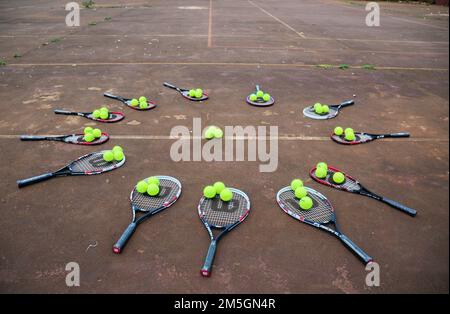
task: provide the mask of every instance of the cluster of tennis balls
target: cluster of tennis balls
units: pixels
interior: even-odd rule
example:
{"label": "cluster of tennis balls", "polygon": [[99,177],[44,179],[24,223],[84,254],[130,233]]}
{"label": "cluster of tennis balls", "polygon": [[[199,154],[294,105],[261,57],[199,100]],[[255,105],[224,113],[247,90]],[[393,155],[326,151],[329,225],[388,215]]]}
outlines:
{"label": "cluster of tennis balls", "polygon": [[210,126],[206,129],[205,134],[205,138],[209,140],[213,138],[222,138],[223,136],[223,130],[216,126]]}
{"label": "cluster of tennis balls", "polygon": [[160,190],[160,183],[158,178],[156,177],[151,177],[146,180],[148,181],[144,180],[139,181],[137,185],[136,184],[136,189],[139,193],[144,194],[146,193],[151,196],[156,196],[159,194]]}
{"label": "cluster of tennis balls", "polygon": [[293,179],[290,186],[294,193],[296,198],[299,199],[299,205],[302,210],[309,210],[313,207],[313,203],[312,199],[308,196],[307,195],[307,191],[304,186],[302,180],[298,179]]}
{"label": "cluster of tennis balls", "polygon": [[102,107],[102,108],[94,110],[92,114],[93,118],[97,119],[101,118],[99,119],[105,120],[109,119],[109,111],[106,107]]}
{"label": "cluster of tennis balls", "polygon": [[351,128],[346,128],[345,131],[342,127],[338,126],[334,129],[334,134],[338,136],[342,136],[344,133],[344,136],[345,140],[350,141],[354,141],[356,137],[355,136],[354,130]]}
{"label": "cluster of tennis balls", "polygon": [[123,160],[124,156],[123,149],[119,146],[114,146],[112,150],[108,150],[103,153],[103,158],[106,162],[110,162],[114,160],[119,161]]}
{"label": "cluster of tennis balls", "polygon": [[[322,179],[327,177],[328,171],[328,165],[324,162],[319,162],[316,166],[315,174],[317,177]],[[341,172],[334,172],[331,178],[334,183],[339,184],[343,184],[345,181],[345,175]]]}
{"label": "cluster of tennis balls", "polygon": [[313,107],[315,113],[320,115],[324,115],[329,113],[329,107],[328,105],[324,105],[320,103],[315,103]]}
{"label": "cluster of tennis balls", "polygon": [[254,102],[262,99],[264,102],[268,102],[271,98],[270,94],[269,93],[265,93],[261,90],[259,90],[255,93],[250,94],[249,99]]}
{"label": "cluster of tennis balls", "polygon": [[233,196],[233,194],[231,190],[227,188],[223,182],[218,181],[211,185],[206,186],[203,190],[203,193],[204,197],[210,199],[216,197],[219,193],[221,201],[227,202],[231,200]]}
{"label": "cluster of tennis balls", "polygon": [[198,89],[190,89],[188,93],[189,97],[194,98],[202,98],[203,94],[203,90],[200,88],[196,88]]}
{"label": "cluster of tennis balls", "polygon": [[149,106],[147,102],[147,98],[144,96],[140,96],[139,99],[133,98],[130,103],[132,107],[139,107],[141,109],[145,109],[149,107]]}
{"label": "cluster of tennis balls", "polygon": [[101,137],[102,133],[102,131],[101,130],[97,128],[93,129],[92,127],[87,127],[84,129],[84,133],[83,140],[87,142],[92,142],[96,139]]}

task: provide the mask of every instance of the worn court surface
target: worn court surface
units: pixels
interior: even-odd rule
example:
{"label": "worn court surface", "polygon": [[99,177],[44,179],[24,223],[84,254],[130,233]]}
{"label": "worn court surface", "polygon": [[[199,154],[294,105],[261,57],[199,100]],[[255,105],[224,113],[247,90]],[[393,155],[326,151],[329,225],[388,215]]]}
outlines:
{"label": "worn court surface", "polygon": [[[8,64],[0,68],[0,140],[2,164],[0,168],[0,291],[10,293],[26,292],[55,293],[105,292],[218,293],[448,293],[449,264],[448,59],[448,8],[434,6],[382,4],[381,27],[366,28],[364,4],[356,1],[312,0],[299,1],[251,0],[131,1],[98,0],[95,9],[81,9],[81,27],[65,27],[65,1],[1,1],[0,6],[0,55]],[[169,138],[171,128],[180,124],[192,128],[192,118],[201,116],[203,125],[279,126],[279,165],[274,173],[259,173],[259,162],[171,162],[169,152],[174,140]],[[113,136],[101,149],[117,144],[124,146],[128,160],[123,168],[101,176],[60,178],[18,190],[15,180],[55,169],[93,149],[60,143],[20,143],[19,134],[68,134],[94,124],[84,118],[55,116],[51,109],[60,108],[85,111],[105,105],[124,112],[127,120],[115,125],[98,125]],[[329,197],[336,208],[341,229],[381,265],[381,287],[365,287],[365,267],[334,237],[298,222],[281,212],[275,201],[276,191],[298,176]],[[248,192],[253,204],[249,218],[220,243],[211,279],[198,275],[210,240],[197,216],[197,203],[204,185],[219,180]],[[129,192],[139,179],[155,174],[175,175],[184,184],[182,197],[174,206],[141,225],[121,256],[114,255],[110,248],[130,220]],[[321,159],[359,178],[371,189],[419,210],[415,219],[371,199],[323,187],[308,179],[308,169]],[[379,141],[356,147],[339,146],[326,138],[336,124],[370,132],[411,132],[411,139]],[[318,101],[332,104],[355,96],[357,104],[333,120],[324,122],[305,119],[301,113],[303,107]],[[158,108],[148,112],[136,112],[102,96],[104,90],[127,96],[146,95],[158,103]],[[202,86],[212,97],[205,103],[191,103],[161,85],[164,80],[188,87]],[[247,106],[243,100],[257,82],[276,98],[276,106],[264,109]],[[81,266],[81,287],[68,289],[65,284],[65,265],[73,260]],[[344,63],[352,67],[347,70],[319,68],[318,64],[338,65]],[[363,64],[375,65],[376,70],[361,69]]]}

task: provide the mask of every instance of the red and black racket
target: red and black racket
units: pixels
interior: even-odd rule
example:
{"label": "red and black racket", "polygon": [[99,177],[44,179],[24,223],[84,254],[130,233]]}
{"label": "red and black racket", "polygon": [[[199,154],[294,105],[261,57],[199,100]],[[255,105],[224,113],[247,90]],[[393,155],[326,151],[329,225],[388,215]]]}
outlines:
{"label": "red and black racket", "polygon": [[[313,179],[319,183],[341,190],[362,195],[367,196],[387,204],[394,208],[404,212],[414,217],[417,213],[417,211],[385,197],[376,194],[372,192],[367,189],[360,183],[355,179],[341,171],[333,167],[328,166],[328,171],[326,177],[322,179],[317,177],[315,174],[316,168],[311,169],[310,175]],[[333,181],[333,174],[337,172],[341,172],[345,176],[345,180],[342,184],[338,184]]]}
{"label": "red and black racket", "polygon": [[103,156],[104,151],[99,151],[101,152],[96,152],[85,155],[70,163],[66,166],[57,171],[44,174],[30,178],[17,181],[18,187],[21,188],[29,185],[47,180],[54,177],[65,176],[88,175],[94,175],[99,174],[116,169],[122,166],[125,162],[125,157],[120,161],[114,161],[108,162],[104,161]]}
{"label": "red and black racket", "polygon": [[[171,206],[177,201],[181,194],[182,187],[180,182],[175,178],[167,176],[154,176],[159,179],[159,185],[160,191],[157,196],[149,196],[147,193],[143,194],[138,192],[135,187],[131,193],[130,199],[132,210],[132,221],[123,233],[117,242],[113,245],[113,253],[120,254],[139,224],[155,214]],[[136,215],[139,212],[144,213],[139,219]],[[148,181],[148,178],[144,180]]]}
{"label": "red and black racket", "polygon": [[304,116],[314,119],[320,120],[324,120],[333,118],[337,116],[339,112],[340,109],[351,105],[354,105],[354,100],[348,100],[343,102],[338,105],[330,105],[329,108],[329,112],[325,114],[319,114],[315,112],[314,107],[315,106],[311,106],[304,108],[303,112]]}
{"label": "red and black racket", "polygon": [[94,117],[92,112],[74,112],[57,109],[53,111],[55,114],[70,115],[75,115],[87,118],[88,119],[93,120],[99,122],[108,123],[112,123],[117,122],[121,120],[125,117],[123,113],[119,112],[110,112],[109,114],[109,118],[107,119],[96,118]]}
{"label": "red and black racket", "polygon": [[101,137],[94,139],[91,143],[84,140],[84,134],[77,134],[58,136],[43,136],[27,135],[23,135],[19,138],[23,141],[40,141],[44,140],[51,141],[59,141],[71,144],[82,145],[97,145],[105,143],[109,140],[109,134],[102,132]]}
{"label": "red and black racket", "polygon": [[175,90],[179,92],[183,97],[192,101],[203,101],[208,99],[208,96],[204,91],[202,97],[198,98],[189,96],[189,91],[190,90],[177,87],[175,85],[165,82],[163,84],[164,86]]}
{"label": "red and black racket", "polygon": [[299,201],[295,196],[294,192],[290,186],[282,189],[278,192],[276,198],[279,205],[283,211],[292,217],[300,221],[335,235],[339,239],[366,264],[372,261],[372,258],[367,254],[340,231],[336,221],[336,216],[335,211],[327,198],[320,193],[310,188],[306,187],[307,195],[313,200],[313,207],[308,210],[301,209],[299,205]]}
{"label": "red and black racket", "polygon": [[[249,104],[253,106],[261,107],[265,107],[272,106],[275,102],[274,98],[272,97],[267,101],[262,100],[264,99],[259,98],[255,101],[252,101],[250,98],[250,94],[248,97],[247,95],[246,102]],[[256,85],[256,93],[260,90],[260,86],[258,85]]]}
{"label": "red and black racket", "polygon": [[154,108],[157,106],[154,102],[147,100],[148,107],[146,108],[140,108],[138,104],[138,106],[132,106],[131,102],[132,100],[132,99],[114,95],[109,93],[104,93],[104,96],[108,98],[114,99],[120,101],[129,107],[136,110],[140,110],[144,111],[145,110],[149,110]]}
{"label": "red and black racket", "polygon": [[[250,209],[250,201],[247,195],[243,192],[237,189],[229,188],[232,191],[233,195],[232,199],[228,202],[222,201],[219,196],[217,196],[211,199],[203,197],[201,199],[198,206],[198,211],[200,218],[208,232],[211,241],[204,264],[200,272],[202,276],[208,277],[210,276],[218,241],[239,224],[248,216]],[[223,231],[215,237],[211,229],[219,229]]]}
{"label": "red and black racket", "polygon": [[331,139],[336,142],[340,144],[349,145],[355,145],[369,142],[374,140],[386,138],[403,138],[411,136],[410,135],[410,134],[405,132],[401,133],[381,134],[375,134],[363,133],[355,132],[355,139],[352,141],[348,141],[345,139],[345,135],[343,135],[339,136],[333,133],[331,136]]}

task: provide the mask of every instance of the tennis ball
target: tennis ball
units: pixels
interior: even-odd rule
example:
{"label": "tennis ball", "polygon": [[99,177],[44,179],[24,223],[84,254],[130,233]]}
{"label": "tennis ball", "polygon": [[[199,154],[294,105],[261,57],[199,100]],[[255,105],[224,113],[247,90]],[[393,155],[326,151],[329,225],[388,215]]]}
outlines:
{"label": "tennis ball", "polygon": [[119,150],[123,152],[123,150],[121,146],[116,145],[116,146],[113,147],[112,151],[114,152]]}
{"label": "tennis ball", "polygon": [[324,168],[324,169],[328,170],[328,165],[324,162],[319,162],[316,166],[316,168]]}
{"label": "tennis ball", "polygon": [[220,194],[226,187],[224,183],[219,181],[217,182],[215,182],[213,186],[216,192],[216,193]]}
{"label": "tennis ball", "polygon": [[103,154],[103,158],[105,161],[110,162],[114,159],[114,155],[113,152],[108,150],[109,151],[105,151]]}
{"label": "tennis ball", "polygon": [[90,142],[94,141],[95,137],[94,137],[93,133],[88,133],[86,134],[85,134],[83,138],[84,138],[84,141],[89,142]]}
{"label": "tennis ball", "polygon": [[323,179],[324,178],[327,176],[327,169],[326,169],[323,167],[318,167],[317,169],[316,167],[315,173],[316,177]]}
{"label": "tennis ball", "polygon": [[335,126],[334,133],[335,135],[340,136],[344,133],[344,131],[342,127],[338,126],[336,128]]}
{"label": "tennis ball", "polygon": [[154,184],[148,184],[147,192],[150,196],[154,196],[158,195],[158,194],[160,190],[158,185]]}
{"label": "tennis ball", "polygon": [[144,96],[140,96],[139,99],[140,104],[142,102],[147,102],[147,98]]}
{"label": "tennis ball", "polygon": [[256,95],[258,98],[262,98],[264,94],[264,93],[262,90],[258,90],[256,94]]}
{"label": "tennis ball", "polygon": [[146,102],[140,102],[139,107],[140,109],[144,109],[148,108],[148,103]]}
{"label": "tennis ball", "polygon": [[136,189],[139,193],[143,193],[147,192],[148,187],[148,183],[143,180],[137,183],[139,184],[136,185]]}
{"label": "tennis ball", "polygon": [[203,96],[203,92],[202,89],[199,88],[195,90],[195,97],[197,98],[201,98]]}
{"label": "tennis ball", "polygon": [[223,136],[223,132],[220,128],[216,127],[214,130],[214,137],[217,138],[222,138]]}
{"label": "tennis ball", "polygon": [[311,198],[307,196],[304,197],[299,200],[299,204],[300,208],[304,210],[308,210],[312,208],[313,206],[313,202]]}
{"label": "tennis ball", "polygon": [[355,132],[354,131],[352,128],[346,128],[344,131],[345,134],[350,133],[350,134]]}
{"label": "tennis ball", "polygon": [[303,181],[299,179],[295,179],[291,181],[291,185],[290,185],[292,190],[295,191],[297,188],[302,187],[303,187]]}
{"label": "tennis ball", "polygon": [[205,131],[205,138],[209,140],[210,139],[214,138],[215,136],[215,127],[211,126]]}
{"label": "tennis ball", "polygon": [[271,97],[270,94],[266,93],[265,93],[262,98],[263,98],[264,101],[267,102],[269,101]]}
{"label": "tennis ball", "polygon": [[138,99],[133,98],[133,100],[132,98],[130,105],[131,103],[131,106],[135,107],[139,105],[139,103]]}
{"label": "tennis ball", "polygon": [[100,118],[104,120],[107,120],[109,117],[109,112],[105,111],[101,111],[100,114]]}
{"label": "tennis ball", "polygon": [[103,111],[104,112],[108,112],[109,114],[109,112],[108,108],[104,107],[103,107],[99,109],[101,113]]}
{"label": "tennis ball", "polygon": [[322,108],[322,113],[325,114],[329,113],[329,106],[327,105],[323,105]]}
{"label": "tennis ball", "polygon": [[354,141],[356,138],[354,133],[346,133],[345,136],[345,140],[350,141]]}
{"label": "tennis ball", "polygon": [[94,110],[92,114],[93,118],[97,118],[96,119],[100,118],[100,114],[101,114],[100,110]]}
{"label": "tennis ball", "polygon": [[249,97],[250,101],[256,101],[257,99],[258,98],[256,94],[252,93]]}
{"label": "tennis ball", "polygon": [[322,104],[320,103],[315,103],[313,107],[314,111],[316,112],[321,110],[322,106]]}
{"label": "tennis ball", "polygon": [[345,180],[345,178],[344,174],[340,172],[335,172],[337,173],[334,173],[332,178],[334,182],[338,184],[342,184]]}
{"label": "tennis ball", "polygon": [[210,199],[210,198],[214,198],[216,195],[216,189],[212,186],[207,186],[203,189],[203,193],[204,197]]}
{"label": "tennis ball", "polygon": [[220,197],[222,201],[227,202],[231,200],[233,196],[233,195],[231,190],[227,188],[224,188],[220,193]]}
{"label": "tennis ball", "polygon": [[93,128],[91,127],[87,127],[85,128],[84,129],[84,134],[88,134],[93,132]]}
{"label": "tennis ball", "polygon": [[298,187],[295,191],[294,193],[296,198],[300,199],[306,196],[307,196],[307,190],[303,187]]}
{"label": "tennis ball", "polygon": [[189,95],[191,97],[195,97],[196,93],[197,92],[193,89],[189,90],[188,96]]}
{"label": "tennis ball", "polygon": [[92,131],[92,135],[96,138],[100,138],[102,134],[101,130],[97,128]]}
{"label": "tennis ball", "polygon": [[124,156],[124,153],[122,151],[118,150],[114,152],[113,153],[114,158],[116,161],[120,161],[123,160]]}
{"label": "tennis ball", "polygon": [[314,109],[315,113],[320,114],[320,115],[323,114],[323,107],[321,106],[316,107]]}
{"label": "tennis ball", "polygon": [[154,176],[153,176],[149,178],[148,179],[148,184],[155,184],[159,186],[160,184],[160,182],[158,178]]}

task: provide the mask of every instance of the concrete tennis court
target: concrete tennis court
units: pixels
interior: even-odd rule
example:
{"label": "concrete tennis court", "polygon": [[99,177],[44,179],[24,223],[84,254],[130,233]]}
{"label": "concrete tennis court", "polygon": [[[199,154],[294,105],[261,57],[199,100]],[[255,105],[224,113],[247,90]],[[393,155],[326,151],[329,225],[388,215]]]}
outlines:
{"label": "concrete tennis court", "polygon": [[[448,7],[387,3],[381,3],[381,27],[365,26],[365,2],[332,0],[229,0],[149,1],[96,0],[93,8],[80,10],[81,26],[66,27],[65,1],[28,1],[0,2],[0,57],[6,64],[0,67],[0,142],[2,163],[0,170],[0,292],[10,293],[448,293],[449,263],[449,99],[448,62],[449,52]],[[278,126],[278,169],[272,173],[259,173],[260,162],[174,162],[170,160],[171,128],[180,125],[192,128],[193,118],[199,117],[205,125]],[[381,287],[366,287],[364,265],[334,237],[290,218],[276,205],[275,193],[297,176],[328,197],[334,206],[342,231],[371,255],[381,268]],[[204,186],[218,180],[248,193],[253,205],[248,219],[220,242],[211,278],[205,279],[199,274],[210,240],[197,215],[197,205]],[[132,218],[128,195],[138,180],[158,173],[176,177],[183,183],[183,193],[178,203],[142,224],[119,257],[110,249]],[[128,162],[120,169],[99,176],[58,178],[18,190],[16,180],[55,170],[83,154],[115,146],[123,146]],[[351,174],[371,190],[418,210],[415,219],[372,199],[328,188],[309,179],[308,170],[322,160]],[[112,135],[108,143],[95,148],[49,142],[21,143],[20,134],[71,134],[93,124]],[[336,125],[373,133],[410,132],[412,138],[380,141],[352,147],[336,145],[328,137]],[[116,124],[99,124],[83,118],[54,115],[53,108],[87,112],[102,106],[125,112],[126,119]],[[303,107],[319,102],[332,104],[354,97],[357,105],[344,109],[336,119],[319,122],[302,116]],[[159,104],[156,109],[140,113],[101,95],[107,91],[130,97],[145,95]],[[211,96],[207,102],[195,103],[183,99],[179,94],[162,86],[164,80],[185,87],[201,87]],[[259,108],[246,105],[244,100],[257,83],[277,100],[273,107]],[[65,265],[71,261],[80,264],[80,287],[67,287]],[[339,64],[349,64],[349,70],[338,69]]]}

